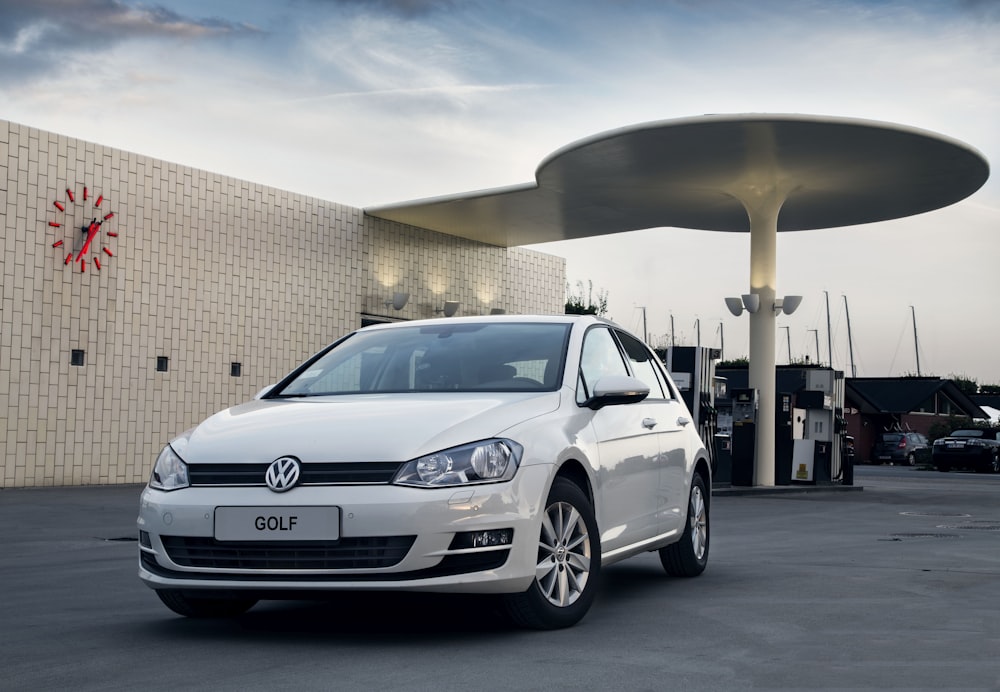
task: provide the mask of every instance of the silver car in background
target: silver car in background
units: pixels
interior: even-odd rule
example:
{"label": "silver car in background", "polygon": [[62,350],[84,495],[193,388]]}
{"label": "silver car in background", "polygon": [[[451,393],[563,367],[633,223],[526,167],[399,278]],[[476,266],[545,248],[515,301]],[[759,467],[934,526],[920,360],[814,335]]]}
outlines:
{"label": "silver car in background", "polygon": [[173,612],[192,617],[237,616],[262,599],[307,599],[342,590],[395,590],[497,594],[510,618],[522,626],[548,630],[578,623],[593,603],[603,566],[648,551],[657,551],[668,574],[695,577],[706,568],[709,548],[710,464],[688,410],[658,359],[639,339],[611,322],[591,316],[519,316],[501,315],[394,323],[365,327],[333,343],[253,401],[220,412],[164,446],[141,497],[139,518],[139,576]]}

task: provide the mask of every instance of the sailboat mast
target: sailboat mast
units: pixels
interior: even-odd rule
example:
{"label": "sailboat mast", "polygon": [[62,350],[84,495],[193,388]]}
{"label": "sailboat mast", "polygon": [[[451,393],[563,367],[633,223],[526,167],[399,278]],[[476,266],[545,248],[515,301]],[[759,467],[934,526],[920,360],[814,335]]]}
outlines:
{"label": "sailboat mast", "polygon": [[852,379],[857,377],[854,358],[853,343],[848,303],[846,295],[844,295],[844,305],[847,324],[850,363],[852,375]]}
{"label": "sailboat mast", "polygon": [[914,306],[910,305],[913,325],[914,340],[914,344],[916,360],[917,376],[921,376],[921,372],[919,354],[919,349],[917,335],[917,329]]}
{"label": "sailboat mast", "polygon": [[831,325],[830,316],[829,295],[828,291],[824,291],[826,306],[827,330],[828,352],[828,357],[829,361],[828,364],[831,369],[833,368],[832,351],[832,344]]}

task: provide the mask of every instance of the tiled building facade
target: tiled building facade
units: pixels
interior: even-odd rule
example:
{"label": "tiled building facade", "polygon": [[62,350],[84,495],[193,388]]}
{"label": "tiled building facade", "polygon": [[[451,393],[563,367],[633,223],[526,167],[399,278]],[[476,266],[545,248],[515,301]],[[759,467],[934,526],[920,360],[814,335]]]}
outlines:
{"label": "tiled building facade", "polygon": [[[461,302],[457,315],[486,314],[496,307],[512,313],[561,313],[565,297],[565,260],[520,248],[500,248],[365,216],[359,209],[182,166],[0,120],[0,209],[4,231],[0,240],[0,453],[4,457],[0,487],[143,483],[160,448],[170,438],[215,411],[247,399],[333,339],[361,325],[363,319],[417,319],[435,316],[446,300]],[[386,304],[396,292],[409,292],[409,301],[399,312]]]}

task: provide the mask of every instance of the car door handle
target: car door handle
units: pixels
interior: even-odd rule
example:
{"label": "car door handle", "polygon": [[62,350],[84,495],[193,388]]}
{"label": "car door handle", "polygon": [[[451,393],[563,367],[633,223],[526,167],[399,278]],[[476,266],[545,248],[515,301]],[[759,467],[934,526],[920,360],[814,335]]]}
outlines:
{"label": "car door handle", "polygon": [[657,421],[653,418],[644,418],[642,421],[642,426],[646,428],[651,430],[657,425]]}
{"label": "car door handle", "polygon": [[682,416],[677,418],[677,424],[682,427],[688,425],[691,421],[689,418]]}

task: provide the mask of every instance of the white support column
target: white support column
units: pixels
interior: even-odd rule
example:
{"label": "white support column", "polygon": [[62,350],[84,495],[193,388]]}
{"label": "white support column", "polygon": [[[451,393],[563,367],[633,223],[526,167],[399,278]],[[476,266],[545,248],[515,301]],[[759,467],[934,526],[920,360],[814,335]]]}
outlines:
{"label": "white support column", "polygon": [[776,395],[776,361],[775,352],[776,316],[773,307],[776,296],[776,274],[777,217],[785,198],[784,192],[772,189],[769,194],[743,199],[750,221],[751,246],[750,255],[750,293],[759,295],[760,303],[758,312],[749,315],[749,362],[748,383],[750,387],[757,389],[759,406],[757,418],[755,460],[755,486],[775,486],[775,417]]}

